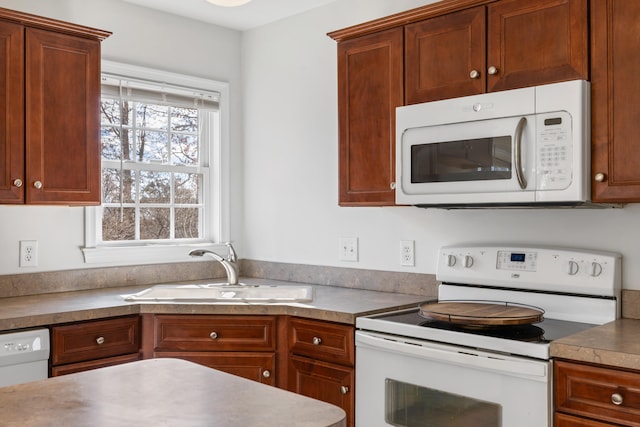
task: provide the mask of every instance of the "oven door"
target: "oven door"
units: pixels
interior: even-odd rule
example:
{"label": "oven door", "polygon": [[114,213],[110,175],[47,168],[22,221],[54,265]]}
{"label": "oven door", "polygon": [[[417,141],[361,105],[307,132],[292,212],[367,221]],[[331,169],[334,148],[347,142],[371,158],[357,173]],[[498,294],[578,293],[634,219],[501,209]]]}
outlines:
{"label": "oven door", "polygon": [[362,331],[356,331],[356,427],[396,426],[401,427],[547,427],[551,425],[550,382],[551,362],[513,357],[401,337]]}
{"label": "oven door", "polygon": [[536,181],[535,168],[535,142],[536,115],[528,115],[423,127],[407,128],[402,132],[398,155],[400,172],[397,199],[398,203],[417,204],[434,204],[531,202],[535,200]]}

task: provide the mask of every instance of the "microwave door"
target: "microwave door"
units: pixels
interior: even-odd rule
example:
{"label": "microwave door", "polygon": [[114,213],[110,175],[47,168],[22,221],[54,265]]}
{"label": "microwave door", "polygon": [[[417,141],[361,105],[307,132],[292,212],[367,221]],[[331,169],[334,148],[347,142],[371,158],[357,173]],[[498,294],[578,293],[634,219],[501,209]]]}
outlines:
{"label": "microwave door", "polygon": [[400,178],[401,188],[397,194],[398,202],[413,204],[490,203],[523,202],[533,201],[533,194],[529,194],[535,187],[535,177],[533,173],[535,151],[532,146],[534,124],[525,116],[407,129],[402,134],[399,166],[402,174]]}

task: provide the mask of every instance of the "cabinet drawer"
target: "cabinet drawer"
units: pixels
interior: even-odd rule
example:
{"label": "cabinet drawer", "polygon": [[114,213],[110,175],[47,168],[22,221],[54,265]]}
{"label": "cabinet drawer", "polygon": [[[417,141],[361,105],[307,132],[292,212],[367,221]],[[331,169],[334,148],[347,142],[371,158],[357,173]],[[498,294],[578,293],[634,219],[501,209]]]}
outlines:
{"label": "cabinet drawer", "polygon": [[269,316],[206,316],[160,315],[155,318],[154,350],[207,351],[275,351],[275,341],[276,321],[275,317]]}
{"label": "cabinet drawer", "polygon": [[159,358],[166,357],[183,359],[219,370],[248,379],[270,385],[276,385],[276,353],[244,352],[156,352],[153,356]]}
{"label": "cabinet drawer", "polygon": [[297,318],[292,318],[289,322],[289,348],[290,352],[301,355],[305,355],[317,359],[346,364],[353,365],[354,361],[354,350],[355,346],[354,337],[354,329],[352,326],[342,325]]}
{"label": "cabinet drawer", "polygon": [[631,372],[596,366],[578,364],[560,361],[555,361],[555,410],[569,414],[591,418],[596,420],[623,424],[627,426],[640,426],[640,373]]}
{"label": "cabinet drawer", "polygon": [[568,415],[560,413],[556,413],[554,419],[554,427],[617,427],[614,424],[604,423],[584,418],[575,417]]}
{"label": "cabinet drawer", "polygon": [[125,355],[95,360],[76,363],[52,367],[51,372],[51,376],[53,377],[100,368],[110,366],[136,361],[141,359],[140,353],[134,353]]}
{"label": "cabinet drawer", "polygon": [[138,316],[86,322],[76,324],[57,326],[52,326],[52,366],[63,364],[79,362],[108,357],[139,352],[140,346],[140,320]]}

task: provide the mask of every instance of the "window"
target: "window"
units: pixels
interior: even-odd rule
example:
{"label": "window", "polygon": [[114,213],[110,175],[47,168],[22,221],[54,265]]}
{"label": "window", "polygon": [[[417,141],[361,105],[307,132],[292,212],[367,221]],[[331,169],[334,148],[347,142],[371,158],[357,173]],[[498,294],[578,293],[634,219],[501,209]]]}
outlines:
{"label": "window", "polygon": [[[168,260],[175,256],[184,256],[184,245],[197,243],[200,248],[204,244],[227,239],[224,226],[225,218],[226,181],[222,172],[224,136],[222,119],[225,106],[226,85],[216,82],[120,64],[103,62],[101,110],[102,177],[102,205],[98,208],[87,208],[86,246],[83,250],[86,262],[116,261],[120,258],[131,261],[131,253],[141,253],[140,247],[154,245],[156,255],[149,254],[155,261]],[[158,248],[165,254],[160,260],[157,256]]]}

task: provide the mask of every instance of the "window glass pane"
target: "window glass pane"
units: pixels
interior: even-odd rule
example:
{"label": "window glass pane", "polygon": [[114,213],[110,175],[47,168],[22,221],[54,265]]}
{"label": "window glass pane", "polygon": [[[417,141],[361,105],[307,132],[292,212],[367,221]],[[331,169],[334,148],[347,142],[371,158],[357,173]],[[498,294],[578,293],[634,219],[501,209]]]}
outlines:
{"label": "window glass pane", "polygon": [[173,164],[180,165],[198,165],[199,160],[198,151],[199,148],[198,143],[198,139],[196,135],[173,134],[171,138],[172,155],[171,160]]}
{"label": "window glass pane", "polygon": [[120,160],[122,151],[121,149],[120,132],[120,128],[110,127],[102,127],[101,130],[102,152],[102,158],[110,160]]}
{"label": "window glass pane", "polygon": [[101,101],[101,125],[113,125],[120,126],[120,118],[121,110],[120,101],[116,99],[109,99],[103,98]]}
{"label": "window glass pane", "polygon": [[182,108],[175,107],[171,109],[171,131],[175,132],[196,133],[198,129],[198,110],[194,109]]}
{"label": "window glass pane", "polygon": [[201,175],[199,174],[176,173],[174,176],[174,184],[175,186],[174,191],[175,203],[180,204],[196,204],[200,203],[200,189]]}
{"label": "window glass pane", "polygon": [[184,238],[198,238],[200,234],[199,230],[200,218],[200,208],[175,208],[175,228],[174,232],[177,239]]}
{"label": "window glass pane", "polygon": [[170,239],[170,227],[171,221],[169,208],[140,208],[140,238],[144,240],[153,239]]}
{"label": "window glass pane", "polygon": [[103,194],[102,199],[103,203],[120,203],[120,195],[122,189],[123,203],[133,203],[135,200],[136,191],[135,180],[135,171],[127,170],[120,171],[120,169],[104,168],[102,172],[102,178]]}
{"label": "window glass pane", "polygon": [[115,208],[103,207],[102,238],[105,241],[120,241],[135,240],[135,208],[123,208],[122,213],[120,208]]}
{"label": "window glass pane", "polygon": [[137,151],[136,153],[138,162],[155,162],[168,163],[168,135],[166,132],[144,131],[138,131],[136,134]]}
{"label": "window glass pane", "polygon": [[171,174],[167,172],[139,171],[140,183],[140,203],[163,203],[167,204],[171,202],[171,193],[170,178]]}
{"label": "window glass pane", "polygon": [[167,130],[168,128],[168,116],[169,106],[152,105],[143,103],[135,103],[136,105],[135,109],[136,113],[136,126],[148,129]]}

